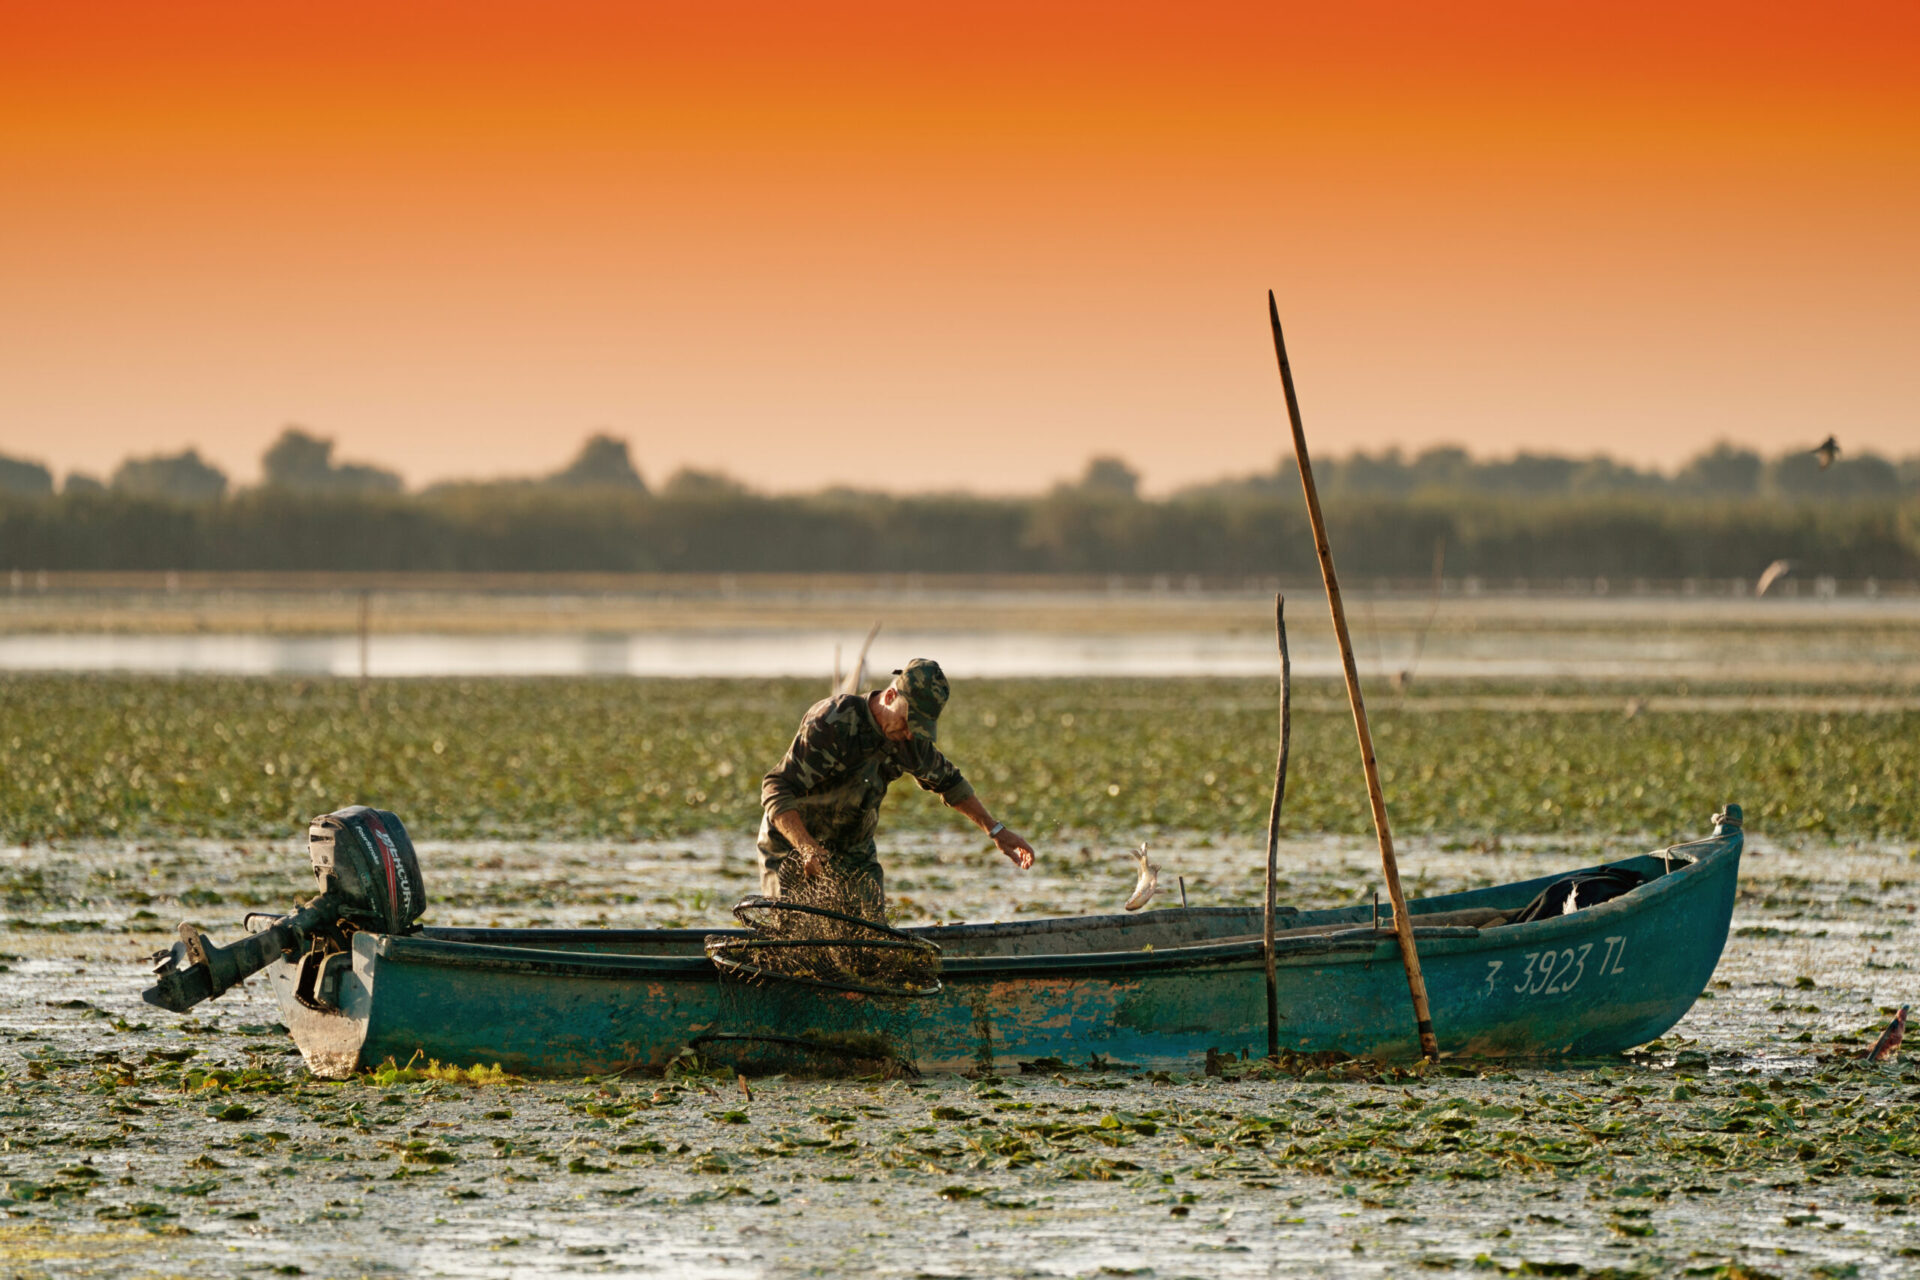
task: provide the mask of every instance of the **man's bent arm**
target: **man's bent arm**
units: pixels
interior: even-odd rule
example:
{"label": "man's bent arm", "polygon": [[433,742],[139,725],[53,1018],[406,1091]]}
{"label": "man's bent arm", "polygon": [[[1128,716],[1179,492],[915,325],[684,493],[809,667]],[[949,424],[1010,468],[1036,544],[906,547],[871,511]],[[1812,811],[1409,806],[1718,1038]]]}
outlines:
{"label": "man's bent arm", "polygon": [[829,777],[842,771],[851,755],[852,745],[848,742],[844,724],[835,725],[824,715],[832,699],[809,710],[780,764],[764,776],[761,796],[763,809],[770,824],[785,837],[788,829],[779,822],[780,816],[797,808],[802,797],[818,788]]}
{"label": "man's bent arm", "polygon": [[[1032,865],[1037,854],[1028,841],[1010,828],[1002,826],[999,832],[991,836],[999,850],[1021,869],[1029,869]],[[970,794],[951,806],[975,823],[983,831],[990,832],[995,824],[993,818],[976,794]]]}

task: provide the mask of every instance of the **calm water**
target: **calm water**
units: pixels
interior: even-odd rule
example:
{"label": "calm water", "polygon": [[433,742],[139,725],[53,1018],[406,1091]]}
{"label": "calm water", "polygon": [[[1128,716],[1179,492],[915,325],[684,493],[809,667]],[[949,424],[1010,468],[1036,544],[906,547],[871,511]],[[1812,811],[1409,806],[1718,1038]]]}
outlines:
{"label": "calm water", "polygon": [[[884,671],[914,656],[935,656],[956,676],[1143,676],[1268,675],[1276,669],[1270,597],[1248,592],[1106,594],[1064,591],[869,592],[855,596],[767,590],[733,599],[634,594],[421,592],[301,595],[287,592],[221,592],[147,597],[49,593],[0,596],[0,670],[356,677],[363,667],[356,618],[371,610],[365,669],[373,676],[826,676],[839,650],[850,662],[870,619],[884,619],[871,664]],[[1351,596],[1349,618],[1360,668],[1374,678],[1411,670],[1419,678],[1678,680],[1856,684],[1885,690],[1920,686],[1920,594],[1767,600],[1673,596]],[[1296,669],[1305,677],[1338,673],[1338,658],[1324,605],[1316,591],[1290,602],[1288,627]]]}
{"label": "calm water", "polygon": [[[308,1082],[267,985],[256,979],[181,1019],[140,1003],[149,954],[189,911],[225,942],[248,909],[282,909],[312,892],[303,839],[272,833],[257,841],[89,842],[0,848],[11,901],[0,927],[0,1067],[7,1071],[9,1220],[0,1225],[0,1276],[391,1275],[483,1277],[973,1277],[1202,1276],[1231,1280],[1527,1275],[1719,1275],[1910,1280],[1920,1232],[1910,1204],[1912,1161],[1900,1154],[1919,1077],[1905,1059],[1874,1070],[1822,1059],[1837,1050],[1856,1056],[1913,991],[1920,864],[1897,845],[1754,843],[1717,981],[1672,1033],[1678,1060],[1500,1064],[1480,1078],[1441,1075],[1390,1083],[1220,1079],[1072,1070],[887,1082],[704,1078],[676,1095],[648,1076],[469,1087]],[[727,905],[752,885],[751,835],[722,831],[664,843],[422,845],[434,923],[597,925],[728,924]],[[1034,870],[1021,874],[958,832],[887,840],[889,885],[907,918],[1013,919],[1114,909],[1134,882],[1123,834],[1083,853],[1047,843]],[[1618,837],[1568,837],[1500,848],[1410,836],[1400,864],[1416,896],[1544,874],[1648,848]],[[1257,901],[1265,846],[1254,832],[1157,844],[1163,881],[1181,875],[1199,904]],[[1306,907],[1364,901],[1380,870],[1365,838],[1283,840],[1287,901]],[[1363,1150],[1319,1151],[1365,1133],[1418,1156],[1424,1173],[1382,1179]],[[1572,1163],[1489,1163],[1452,1145],[1538,1152],[1547,1139]],[[168,1060],[231,1073],[233,1089],[190,1088]],[[1257,1144],[1236,1130],[1261,1115],[1286,1118],[1295,1131]],[[1157,1118],[1157,1131],[1105,1129],[1105,1116]],[[1464,1131],[1429,1122],[1491,1105]]]}
{"label": "calm water", "polygon": [[[844,637],[825,632],[684,632],[680,633],[500,635],[399,634],[370,636],[367,651],[368,674],[391,677],[451,675],[818,676],[831,670],[837,645],[852,651]],[[1262,674],[1275,669],[1271,646],[1262,639],[1181,634],[1090,635],[902,632],[876,648],[871,665],[880,666],[921,654],[937,656],[954,676],[1009,676]],[[361,645],[354,636],[185,635],[181,636],[85,635],[77,636],[0,636],[0,669],[169,673],[358,675]],[[1310,660],[1313,668],[1336,673],[1338,660],[1330,652]]]}
{"label": "calm water", "polygon": [[[1369,631],[1363,617],[1354,626],[1361,671],[1376,678],[1411,668],[1422,678],[1637,680],[1850,681],[1891,687],[1920,682],[1920,628],[1805,627],[1754,635],[1717,627],[1488,625],[1435,630],[1422,641],[1404,629]],[[379,677],[594,675],[663,676],[824,676],[833,669],[836,651],[854,653],[859,637],[824,629],[742,629],[521,634],[373,634],[366,645],[367,672]],[[915,655],[937,657],[953,676],[1150,676],[1265,675],[1277,669],[1271,635],[1251,629],[1223,633],[1159,631],[1131,632],[900,630],[881,634],[870,665],[884,671]],[[176,634],[0,634],[0,670],[259,675],[355,676],[361,672],[361,642],[351,635]],[[1336,675],[1340,665],[1322,618],[1293,628],[1293,667],[1302,676]]]}

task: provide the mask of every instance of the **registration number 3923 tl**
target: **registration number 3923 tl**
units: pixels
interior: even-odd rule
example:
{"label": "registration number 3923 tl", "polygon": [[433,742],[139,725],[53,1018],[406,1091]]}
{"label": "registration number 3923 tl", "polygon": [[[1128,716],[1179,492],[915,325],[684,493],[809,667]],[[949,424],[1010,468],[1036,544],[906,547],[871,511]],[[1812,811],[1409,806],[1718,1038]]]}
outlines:
{"label": "registration number 3923 tl", "polygon": [[[1514,993],[1532,996],[1563,994],[1574,990],[1591,971],[1600,976],[1624,975],[1625,937],[1612,936],[1604,939],[1605,950],[1599,958],[1589,963],[1597,944],[1587,943],[1562,949],[1549,949],[1524,954],[1525,965],[1511,989]],[[1489,959],[1486,977],[1486,995],[1495,994],[1505,961]]]}

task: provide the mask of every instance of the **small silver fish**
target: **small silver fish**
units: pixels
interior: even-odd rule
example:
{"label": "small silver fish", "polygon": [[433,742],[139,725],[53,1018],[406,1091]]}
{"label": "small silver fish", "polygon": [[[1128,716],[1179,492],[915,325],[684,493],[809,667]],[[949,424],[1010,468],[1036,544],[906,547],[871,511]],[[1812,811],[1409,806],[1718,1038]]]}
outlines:
{"label": "small silver fish", "polygon": [[1905,1025],[1907,1020],[1908,1006],[1902,1005],[1894,1016],[1889,1026],[1867,1055],[1867,1060],[1874,1063],[1886,1061],[1898,1052],[1903,1041]]}
{"label": "small silver fish", "polygon": [[1131,912],[1141,909],[1154,897],[1158,890],[1157,876],[1159,868],[1147,858],[1148,845],[1144,843],[1130,854],[1137,863],[1137,882],[1132,894],[1124,904],[1124,909]]}
{"label": "small silver fish", "polygon": [[1789,560],[1780,559],[1772,562],[1764,569],[1757,582],[1755,590],[1756,597],[1764,596],[1773,585],[1792,571],[1792,564]]}

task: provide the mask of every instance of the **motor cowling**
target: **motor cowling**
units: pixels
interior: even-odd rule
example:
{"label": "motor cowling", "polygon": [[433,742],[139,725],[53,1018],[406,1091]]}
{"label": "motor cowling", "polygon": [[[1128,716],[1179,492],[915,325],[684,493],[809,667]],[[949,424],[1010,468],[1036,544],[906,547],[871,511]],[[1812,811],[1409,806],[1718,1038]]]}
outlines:
{"label": "motor cowling", "polygon": [[309,832],[309,856],[321,892],[335,899],[340,920],[361,929],[390,934],[408,933],[426,909],[426,900],[417,857],[403,824],[393,812],[357,804],[313,819]]}

